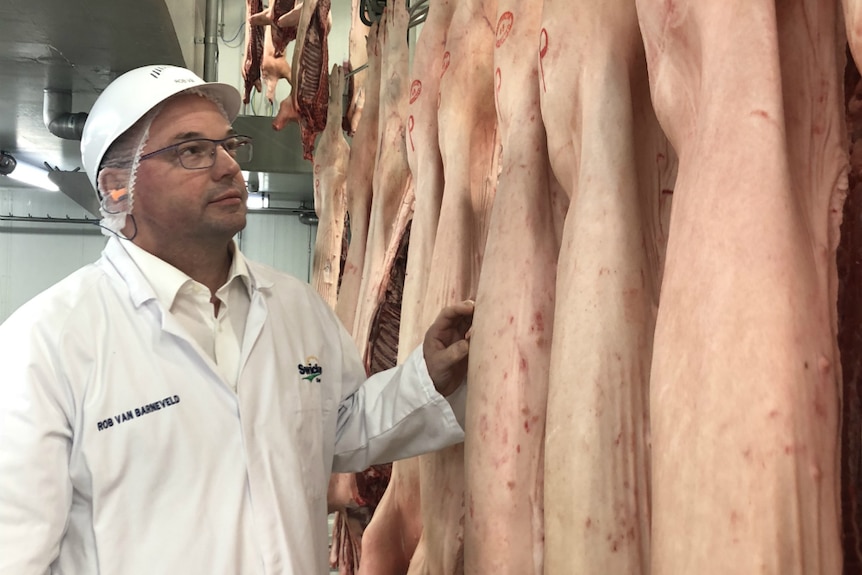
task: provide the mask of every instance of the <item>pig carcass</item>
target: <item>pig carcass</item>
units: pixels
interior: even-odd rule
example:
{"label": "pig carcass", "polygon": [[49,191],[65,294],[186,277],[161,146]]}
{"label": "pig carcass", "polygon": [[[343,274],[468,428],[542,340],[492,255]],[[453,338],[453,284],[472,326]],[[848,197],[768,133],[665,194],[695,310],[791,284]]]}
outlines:
{"label": "pig carcass", "polygon": [[549,575],[575,573],[620,573],[644,575],[649,574],[650,535],[649,378],[656,307],[658,303],[661,242],[660,213],[663,191],[668,190],[669,147],[658,125],[650,103],[646,63],[633,0],[611,0],[600,3],[545,0],[539,40],[541,104],[554,176],[570,198],[557,269],[557,290],[545,443],[545,573]]}
{"label": "pig carcass", "polygon": [[[410,237],[401,307],[398,352],[400,362],[423,341],[425,326],[421,325],[422,307],[428,280],[430,261],[436,235],[443,192],[443,170],[438,138],[437,111],[446,35],[455,3],[449,0],[438,0],[430,4],[426,21],[419,36],[414,54],[408,104],[407,131],[405,135],[407,158],[414,184],[415,207],[410,229]],[[362,538],[362,558],[359,575],[402,575],[407,572],[422,531],[419,479],[419,458],[394,462],[389,485]],[[416,557],[415,562],[420,563],[422,557]]]}
{"label": "pig carcass", "polygon": [[[440,83],[440,100],[438,116],[439,143],[444,173],[444,188],[437,234],[430,266],[421,325],[429,326],[442,307],[475,296],[497,179],[499,143],[494,102],[494,22],[496,18],[496,0],[465,0],[456,4],[447,34]],[[464,449],[462,444],[420,457],[420,486],[422,506],[423,532],[416,552],[425,560],[411,562],[409,574],[452,575],[464,571]]]}
{"label": "pig carcass", "polygon": [[252,24],[252,18],[264,9],[262,0],[246,0],[246,17],[244,21],[246,41],[244,45],[243,63],[241,72],[244,83],[243,103],[247,105],[250,101],[252,87],[258,91],[262,92],[261,77],[261,65],[264,47],[264,33],[263,29]]}
{"label": "pig carcass", "polygon": [[351,25],[349,33],[348,49],[349,71],[354,73],[349,77],[349,102],[344,119],[343,127],[348,134],[353,135],[357,130],[365,103],[365,89],[364,85],[369,74],[367,68],[363,68],[368,62],[368,56],[366,46],[366,38],[369,33],[370,25],[365,23],[360,12],[364,3],[360,0],[351,0]]}
{"label": "pig carcass", "polygon": [[378,25],[374,24],[370,31],[367,40],[368,59],[367,80],[365,86],[367,111],[363,115],[354,137],[349,159],[346,184],[349,222],[349,244],[336,311],[341,321],[351,333],[360,349],[364,349],[367,335],[359,340],[353,331],[360,291],[367,241],[372,199],[372,184],[377,151],[380,92],[380,47],[378,43]]}
{"label": "pig carcass", "polygon": [[328,35],[331,28],[330,0],[307,0],[302,4],[291,68],[293,78],[291,95],[281,102],[278,113],[273,121],[273,128],[280,131],[288,121],[297,120],[300,126],[304,158],[312,160],[316,136],[325,128],[329,95],[328,70]]}
{"label": "pig carcass", "polygon": [[[373,73],[377,73],[377,78],[368,82],[378,83],[379,111],[364,117],[363,123],[372,122],[377,125],[376,148],[370,162],[361,166],[372,169],[370,197],[366,196],[371,204],[366,233],[351,233],[351,249],[365,236],[364,250],[352,252],[363,254],[362,275],[346,274],[342,286],[342,294],[349,298],[341,309],[347,308],[352,300],[356,307],[351,331],[364,359],[367,371],[373,373],[396,365],[401,295],[406,264],[408,227],[413,208],[411,182],[404,147],[405,110],[407,102],[408,47],[406,41],[407,15],[405,6],[387,7],[376,31]],[[373,469],[355,477],[356,481],[373,488],[377,498],[362,497],[360,506],[348,506],[345,510],[346,518],[355,518],[358,513],[364,512],[363,521],[348,522],[350,528],[352,565],[344,565],[344,558],[338,557],[339,568],[351,574],[363,562],[359,547],[366,526],[383,494],[389,475],[388,467],[385,474]],[[349,283],[350,279],[360,279],[358,293],[353,297],[355,284]],[[348,264],[355,264],[348,251]],[[357,154],[357,161],[369,157]],[[360,177],[351,181],[365,183]],[[361,187],[358,191],[361,195],[365,190]]]}
{"label": "pig carcass", "polygon": [[285,54],[286,46],[296,38],[300,18],[302,3],[296,4],[296,0],[273,0],[267,9],[252,16],[251,23],[258,26],[270,26],[273,40],[273,53],[276,58],[282,58]]}
{"label": "pig carcass", "polygon": [[314,155],[314,205],[318,220],[312,268],[313,272],[312,285],[332,309],[336,307],[341,267],[342,239],[345,227],[346,207],[346,181],[350,147],[341,129],[342,101],[341,95],[345,80],[343,67],[335,65],[329,75],[330,93],[327,124]]}
{"label": "pig carcass", "polygon": [[285,56],[285,51],[287,44],[296,38],[300,12],[302,3],[295,5],[295,0],[273,0],[268,8],[252,16],[249,20],[252,25],[262,27],[264,31],[264,47],[261,65],[261,78],[266,87],[266,96],[270,104],[274,103],[277,84],[280,79],[286,79],[289,83],[292,82],[290,65]]}
{"label": "pig carcass", "polygon": [[[854,61],[850,57],[845,74],[845,95],[850,163],[848,177],[848,191],[842,220],[841,239],[837,254],[837,264],[839,275],[839,330],[838,337],[841,359],[843,380],[841,438],[842,451],[841,472],[842,512],[844,559],[844,573],[851,574],[862,573],[862,470],[862,308],[859,297],[859,287],[862,283],[862,228],[859,224],[862,220],[862,77]],[[848,19],[848,28],[853,24]]]}
{"label": "pig carcass", "polygon": [[[357,341],[376,342],[377,338],[370,338],[371,325],[384,298],[390,272],[407,225],[413,213],[413,195],[412,179],[407,161],[405,136],[407,123],[408,81],[407,8],[401,2],[385,7],[378,32],[381,55],[377,149],[372,180],[372,201],[367,239],[353,334]],[[388,333],[393,348],[397,346],[398,331]],[[370,360],[365,365],[370,370]]]}
{"label": "pig carcass", "polygon": [[544,553],[543,486],[544,433],[554,309],[555,273],[559,244],[554,221],[560,216],[549,179],[549,165],[545,132],[539,107],[537,40],[541,22],[541,0],[498,0],[494,60],[496,106],[501,148],[500,169],[476,298],[467,387],[469,412],[465,440],[467,509],[464,540],[465,574],[542,575]]}
{"label": "pig carcass", "polygon": [[266,88],[265,95],[270,104],[274,104],[276,90],[279,80],[284,79],[289,82],[292,80],[291,75],[290,66],[283,54],[279,57],[276,53],[273,37],[273,26],[266,26],[264,29],[264,48],[260,65],[261,79]]}
{"label": "pig carcass", "polygon": [[836,247],[844,192],[842,185],[845,166],[841,88],[844,56],[839,34],[840,14],[835,3],[804,0],[777,3],[767,0],[676,2],[637,0],[638,17],[646,49],[651,93],[657,115],[679,158],[650,380],[652,478],[651,575],[740,573],[837,575],[842,571],[838,482],[839,365],[835,345]]}

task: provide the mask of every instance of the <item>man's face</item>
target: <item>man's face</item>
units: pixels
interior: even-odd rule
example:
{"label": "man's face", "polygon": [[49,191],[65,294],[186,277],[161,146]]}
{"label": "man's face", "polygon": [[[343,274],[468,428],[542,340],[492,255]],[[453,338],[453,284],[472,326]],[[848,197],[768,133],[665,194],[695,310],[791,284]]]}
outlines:
{"label": "man's face", "polygon": [[[191,170],[182,167],[175,152],[169,151],[140,162],[134,187],[134,200],[133,213],[137,227],[136,244],[156,255],[177,249],[179,243],[193,247],[226,244],[237,233],[245,227],[247,191],[239,166],[222,147],[217,145],[215,163],[210,168]],[[142,155],[189,140],[199,138],[218,140],[234,133],[229,123],[214,103],[198,95],[181,95],[168,101],[151,125],[147,142]]]}

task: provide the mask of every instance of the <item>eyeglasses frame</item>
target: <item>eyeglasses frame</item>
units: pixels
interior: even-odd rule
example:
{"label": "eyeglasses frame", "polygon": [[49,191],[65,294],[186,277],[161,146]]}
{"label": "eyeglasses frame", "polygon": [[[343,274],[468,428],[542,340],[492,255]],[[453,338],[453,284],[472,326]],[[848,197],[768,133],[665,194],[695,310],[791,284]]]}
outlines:
{"label": "eyeglasses frame", "polygon": [[240,134],[233,134],[222,139],[194,138],[168,146],[141,156],[138,161],[143,161],[170,151],[176,151],[177,160],[184,169],[191,170],[199,170],[211,168],[215,163],[215,157],[218,149],[214,146],[214,152],[212,156],[212,163],[208,165],[195,168],[186,167],[183,163],[178,151],[179,147],[189,143],[205,141],[221,147],[231,156],[225,145],[228,141],[236,139],[245,139],[239,145],[247,144],[253,146],[253,138],[249,136]]}

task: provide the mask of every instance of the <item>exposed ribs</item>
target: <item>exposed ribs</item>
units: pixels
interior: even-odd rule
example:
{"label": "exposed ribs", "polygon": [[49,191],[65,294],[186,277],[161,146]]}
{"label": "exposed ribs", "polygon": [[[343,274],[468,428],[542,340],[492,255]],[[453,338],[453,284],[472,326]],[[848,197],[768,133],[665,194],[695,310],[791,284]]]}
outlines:
{"label": "exposed ribs", "polygon": [[395,366],[397,362],[398,350],[401,306],[407,263],[407,255],[410,232],[410,223],[408,222],[390,271],[384,297],[378,308],[372,323],[368,346],[368,362],[371,372],[375,373]]}
{"label": "exposed ribs", "polygon": [[[272,15],[272,19],[274,24],[272,31],[276,57],[282,57],[287,45],[297,37],[297,29],[296,25],[291,25],[284,21],[292,11],[301,9],[302,2],[296,7],[296,0],[274,0],[271,7]],[[281,22],[285,22],[284,26]]]}
{"label": "exposed ribs", "polygon": [[244,60],[242,71],[242,75],[244,82],[244,90],[243,103],[249,104],[252,87],[256,88],[260,93],[261,89],[261,66],[264,48],[264,29],[252,24],[252,17],[264,10],[262,0],[246,0],[246,19],[245,23],[246,37]]}
{"label": "exposed ribs", "polygon": [[847,575],[862,573],[862,492],[862,403],[860,399],[860,384],[862,380],[862,305],[858,287],[862,282],[862,230],[859,225],[862,220],[862,187],[862,78],[854,63],[852,56],[848,54],[845,76],[845,97],[849,138],[850,170],[848,176],[849,192],[845,202],[840,244],[837,253],[839,281],[838,305],[839,325],[838,338],[843,378],[841,480],[844,563],[843,572]]}
{"label": "exposed ribs", "polygon": [[[327,38],[330,28],[330,0],[306,0],[302,7],[297,35],[297,45],[294,52],[292,71],[293,75],[292,108],[286,107],[286,115],[291,119],[294,110],[300,125],[304,159],[311,160],[316,136],[325,129],[329,94],[328,73],[328,51]],[[280,129],[284,124],[280,111],[273,124],[276,129]]]}

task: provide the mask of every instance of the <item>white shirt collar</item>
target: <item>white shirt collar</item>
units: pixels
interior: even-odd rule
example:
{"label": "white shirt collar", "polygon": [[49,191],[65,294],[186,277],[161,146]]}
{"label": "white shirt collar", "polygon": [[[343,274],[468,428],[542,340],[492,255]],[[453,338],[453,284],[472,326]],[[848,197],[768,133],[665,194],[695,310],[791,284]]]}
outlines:
{"label": "white shirt collar", "polygon": [[[139,269],[151,286],[157,299],[165,309],[171,309],[178,294],[182,288],[190,283],[194,284],[198,282],[177,268],[143,249],[130,241],[124,240],[119,242]],[[233,255],[228,274],[228,278],[224,285],[229,285],[237,278],[241,278],[250,298],[252,294],[252,283],[247,263],[243,255],[236,247],[235,241],[231,241],[229,248]]]}

